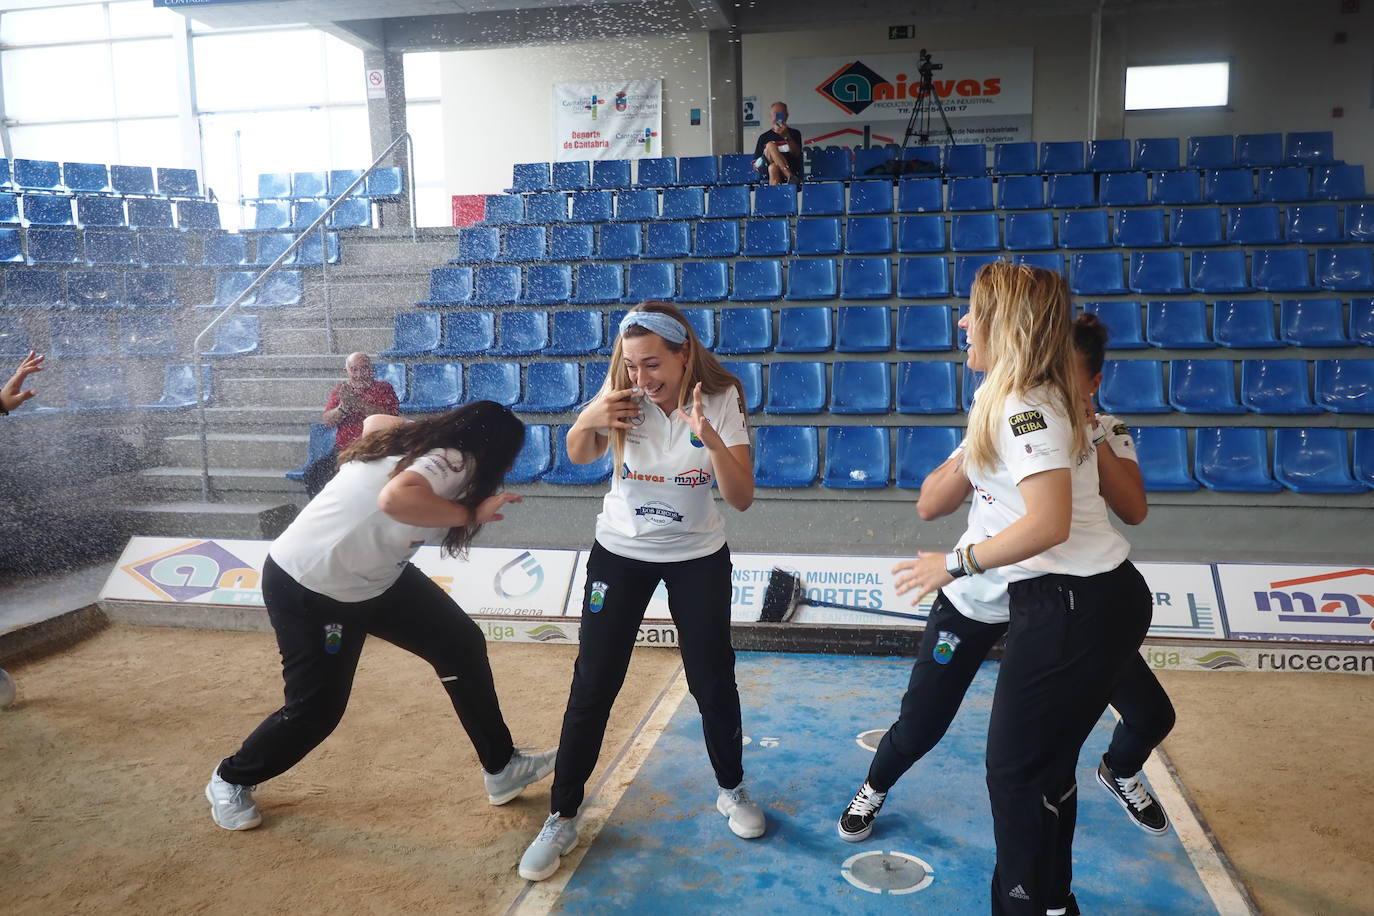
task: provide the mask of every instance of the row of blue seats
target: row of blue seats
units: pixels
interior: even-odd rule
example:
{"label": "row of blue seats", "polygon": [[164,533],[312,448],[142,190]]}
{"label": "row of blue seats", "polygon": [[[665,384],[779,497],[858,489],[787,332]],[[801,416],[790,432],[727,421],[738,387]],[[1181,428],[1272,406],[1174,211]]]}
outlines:
{"label": "row of blue seats", "polygon": [[1064,209],[1100,207],[1357,200],[1367,198],[1363,166],[1340,166],[1268,168],[1254,175],[1247,169],[1159,173],[1151,183],[1148,173],[1134,172],[991,178],[910,178],[897,181],[853,183],[847,188],[840,182],[807,183],[799,193],[794,185],[726,185],[685,188],[530,192],[522,195],[491,195],[486,198],[483,221],[490,223],[535,223],[631,221],[759,216],[871,214],[897,212]]}
{"label": "row of blue seats", "polygon": [[1170,217],[1163,209],[1121,209],[1113,216],[1105,210],[1066,211],[1056,216],[1050,211],[958,213],[947,219],[941,212],[897,217],[877,216],[770,218],[656,222],[611,222],[595,227],[589,224],[470,226],[458,229],[456,254],[449,264],[651,258],[775,257],[791,254],[809,255],[988,251],[1026,251],[1064,249],[1239,246],[1273,244],[1333,244],[1374,241],[1374,204],[1307,204],[1290,206],[1282,217],[1277,206],[1176,209]]}
{"label": "row of blue seats", "polygon": [[[246,200],[274,200],[333,199],[340,196],[364,174],[363,169],[337,169],[330,170],[270,173],[260,173],[257,177],[257,196]],[[354,192],[353,197],[372,200],[391,199],[399,196],[403,190],[402,174],[400,167],[382,167],[368,176],[363,186]]]}
{"label": "row of blue seats", "polygon": [[0,313],[0,357],[23,356],[34,348],[60,359],[95,357],[115,355],[126,357],[168,357],[180,354],[175,324],[166,313],[150,312],[121,314],[114,328],[115,343],[111,347],[109,324],[101,316],[73,316],[74,322],[48,323],[48,346],[40,346],[31,337],[27,323],[18,315]]}
{"label": "row of blue seats", "polygon": [[200,188],[197,172],[193,169],[151,167],[143,166],[108,165],[97,163],[67,162],[17,158],[13,160],[0,159],[0,187],[35,190],[83,192],[141,196],[160,195],[166,197],[200,197]]}
{"label": "row of blue seats", "polygon": [[[2,275],[5,285],[3,303],[15,309],[35,309],[151,307],[172,308],[181,306],[175,274],[169,271],[153,270],[112,271],[108,270],[6,270]],[[287,307],[300,304],[303,294],[302,276],[299,271],[277,270],[246,304],[258,307]],[[215,299],[196,307],[225,307],[246,289],[259,274],[254,271],[226,271],[217,275]]]}
{"label": "row of blue seats", "polygon": [[1149,347],[1181,349],[1208,349],[1215,348],[1264,349],[1288,346],[1326,348],[1360,345],[1374,346],[1374,299],[1351,299],[1347,313],[1342,300],[1330,298],[1281,300],[1276,324],[1274,303],[1270,300],[1216,300],[1209,321],[1206,301],[1198,300],[1175,300],[1147,302],[1143,321],[1139,301],[1085,302],[1084,309],[1098,315],[1109,331],[1108,349],[1143,349]]}
{"label": "row of blue seats", "polygon": [[[1092,140],[1084,141],[998,143],[992,148],[992,171],[996,174],[1012,174],[1172,170],[1180,167],[1179,138]],[[1282,133],[1194,136],[1187,139],[1185,167],[1204,169],[1330,164],[1336,162],[1332,132],[1290,132],[1286,141]],[[882,147],[851,150],[839,147],[811,151],[812,179],[848,180],[879,172],[900,154],[902,159],[923,161],[949,175],[980,176],[988,172],[988,150],[983,143],[948,146]],[[636,184],[642,187],[697,186],[749,182],[758,178],[751,153],[714,156],[643,158],[636,161]],[[611,189],[631,187],[631,160],[522,163],[514,165],[512,191]]]}
{"label": "row of blue seats", "polygon": [[[1236,392],[1236,367],[1230,359],[1109,360],[1104,365],[1099,401],[1107,412],[1131,414],[1173,413],[1238,414],[1246,412],[1296,414],[1328,412],[1365,414],[1374,413],[1374,359],[1314,360],[1310,372],[1307,360],[1267,359],[1241,361],[1239,401]],[[1167,396],[1164,380],[1166,364],[1168,368]]]}
{"label": "row of blue seats", "polygon": [[[976,272],[985,264],[999,259],[999,255],[961,255],[954,257],[952,288],[949,256],[899,257],[895,274],[889,257],[813,258],[685,261],[679,266],[671,261],[621,263],[540,264],[440,268],[431,271],[431,295],[419,306],[599,304],[657,299],[688,302],[855,299],[928,298],[967,297]],[[1248,271],[1246,250],[1195,250],[1188,255],[1178,250],[1131,251],[1129,260],[1119,251],[1077,253],[1068,257],[1069,288],[1076,295],[1165,294],[1374,290],[1374,249],[1362,247],[1315,249],[1315,283],[1309,250],[1304,248],[1258,249],[1251,253]],[[1066,258],[1059,254],[1020,253],[1012,261],[1063,273]]]}
{"label": "row of blue seats", "polygon": [[34,226],[71,226],[109,228],[174,228],[203,230],[220,228],[219,206],[215,203],[199,200],[171,200],[159,198],[124,198],[87,194],[72,196],[49,194],[23,193],[17,194],[0,192],[0,224]]}
{"label": "row of blue seats", "polygon": [[[264,201],[256,204],[254,216],[254,229],[265,231],[288,229],[306,229],[326,211],[330,201],[308,200],[309,201],[285,202]],[[327,225],[332,229],[369,228],[372,224],[372,201],[354,196],[342,201],[327,219]]]}
{"label": "row of blue seats", "polygon": [[[268,265],[288,249],[299,235],[291,232],[257,234],[254,259],[249,258],[249,235],[236,233],[216,233],[194,238],[201,240],[201,249],[197,258],[193,238],[181,230],[109,230],[35,229],[21,230],[0,228],[0,264],[119,266],[174,267]],[[338,263],[341,255],[337,233],[329,232],[322,242],[319,233],[311,233],[285,263],[294,266],[320,266],[327,256],[329,264]]]}
{"label": "row of blue seats", "polygon": [[[83,412],[136,408],[142,410],[180,410],[195,407],[196,370],[194,365],[174,364],[165,367],[162,395],[157,402],[133,404],[123,366],[116,365],[83,366],[79,372],[69,371],[64,373],[61,383],[66,395],[60,402],[62,406],[53,403],[52,384],[45,386],[44,402],[28,405],[10,420],[23,422],[23,418],[70,412]],[[206,364],[203,374],[203,399],[208,406],[212,397],[212,369]]]}

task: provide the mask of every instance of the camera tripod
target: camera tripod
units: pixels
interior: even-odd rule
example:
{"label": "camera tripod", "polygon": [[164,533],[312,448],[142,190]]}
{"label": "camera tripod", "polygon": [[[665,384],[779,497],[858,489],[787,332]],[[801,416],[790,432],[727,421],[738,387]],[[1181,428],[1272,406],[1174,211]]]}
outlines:
{"label": "camera tripod", "polygon": [[[952,129],[933,83],[933,71],[943,68],[943,64],[932,63],[930,54],[924,48],[919,51],[919,71],[921,81],[913,94],[913,107],[903,135],[902,150],[898,163],[915,162],[920,160],[906,160],[906,150],[912,146],[913,137],[920,146],[927,144],[932,136],[932,118],[938,113],[945,140],[944,146],[954,146]],[[905,170],[900,163],[897,168]]]}

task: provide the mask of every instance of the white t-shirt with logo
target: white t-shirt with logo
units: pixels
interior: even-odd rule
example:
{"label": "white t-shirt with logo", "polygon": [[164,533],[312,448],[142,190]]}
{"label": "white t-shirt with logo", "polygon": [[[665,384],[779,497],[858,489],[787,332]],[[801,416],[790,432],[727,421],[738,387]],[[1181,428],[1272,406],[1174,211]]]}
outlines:
{"label": "white t-shirt with logo", "polygon": [[[448,528],[422,528],[397,521],[378,509],[378,498],[400,458],[393,456],[369,462],[351,461],[341,466],[337,474],[272,544],[268,554],[288,574],[306,588],[342,602],[359,602],[377,597],[393,585],[412,556],[427,542],[441,542]],[[406,470],[420,474],[437,494],[449,500],[461,493],[472,473],[461,451],[438,448],[416,459]]]}
{"label": "white t-shirt with logo", "polygon": [[[604,548],[619,555],[648,562],[675,562],[708,556],[725,545],[724,520],[717,508],[713,486],[715,480],[710,455],[676,411],[668,415],[646,399],[642,405],[642,423],[626,433],[623,464],[613,472],[611,485],[597,519],[595,537]],[[749,445],[748,427],[737,390],[732,386],[717,394],[703,394],[702,405],[707,419],[727,447]]]}
{"label": "white t-shirt with logo", "polygon": [[1072,454],[1072,426],[1048,389],[1040,386],[1021,397],[1009,397],[997,412],[994,429],[998,459],[991,472],[965,468],[975,491],[973,499],[983,504],[977,518],[984,529],[983,539],[995,535],[1025,515],[1025,504],[1017,485],[1025,478],[1044,471],[1059,469],[1071,470],[1072,516],[1069,539],[1017,564],[1000,567],[1008,583],[1048,573],[1089,576],[1109,571],[1123,563],[1129,552],[1129,544],[1110,523],[1106,501],[1101,496],[1095,449],[1090,431],[1088,452],[1080,455]]}

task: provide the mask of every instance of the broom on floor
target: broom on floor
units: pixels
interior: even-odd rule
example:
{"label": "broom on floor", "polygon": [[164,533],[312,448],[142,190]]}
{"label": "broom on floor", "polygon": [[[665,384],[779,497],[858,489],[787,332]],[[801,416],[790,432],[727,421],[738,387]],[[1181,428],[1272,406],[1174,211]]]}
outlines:
{"label": "broom on floor", "polygon": [[871,615],[897,618],[924,622],[924,618],[914,614],[890,611],[834,602],[808,599],[799,573],[775,567],[771,572],[759,618],[760,622],[785,622],[791,619],[799,605],[848,610]]}

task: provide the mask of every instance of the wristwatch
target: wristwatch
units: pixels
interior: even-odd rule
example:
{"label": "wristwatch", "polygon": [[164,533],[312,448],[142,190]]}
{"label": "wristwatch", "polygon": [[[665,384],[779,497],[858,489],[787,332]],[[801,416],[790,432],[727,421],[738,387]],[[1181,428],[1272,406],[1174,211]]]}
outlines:
{"label": "wristwatch", "polygon": [[957,551],[953,551],[945,555],[945,565],[946,571],[951,577],[957,579],[968,574]]}

